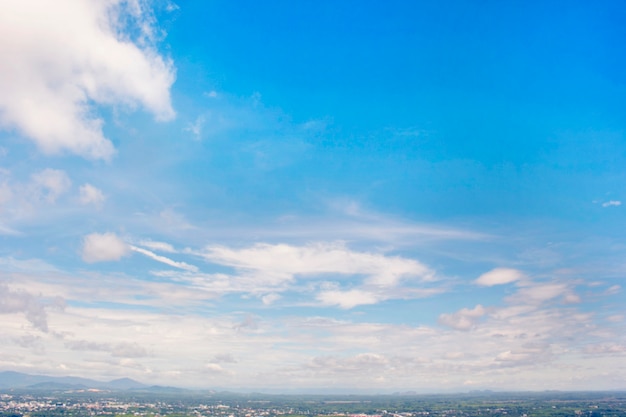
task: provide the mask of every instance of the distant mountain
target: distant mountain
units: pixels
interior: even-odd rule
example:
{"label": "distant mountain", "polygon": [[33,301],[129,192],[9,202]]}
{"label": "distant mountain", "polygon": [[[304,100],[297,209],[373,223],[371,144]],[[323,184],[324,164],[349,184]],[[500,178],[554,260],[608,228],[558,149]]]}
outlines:
{"label": "distant mountain", "polygon": [[164,393],[179,394],[187,392],[191,392],[187,389],[180,388],[168,386],[158,386],[154,385],[156,386],[151,386],[141,390],[143,391],[147,391],[153,393]]}
{"label": "distant mountain", "polygon": [[110,381],[106,385],[112,389],[124,390],[139,389],[144,389],[148,387],[148,386],[132,379],[128,378],[121,378]]}
{"label": "distant mountain", "polygon": [[58,382],[54,382],[50,381],[51,382],[42,382],[25,387],[25,388],[35,390],[48,390],[52,391],[65,390],[71,390],[86,389],[90,387],[83,385],[70,384]]}
{"label": "distant mountain", "polygon": [[10,371],[0,372],[0,388],[18,388],[41,389],[97,389],[120,390],[141,390],[151,388],[149,386],[128,378],[122,378],[107,382],[77,377],[59,377],[40,375],[33,375]]}

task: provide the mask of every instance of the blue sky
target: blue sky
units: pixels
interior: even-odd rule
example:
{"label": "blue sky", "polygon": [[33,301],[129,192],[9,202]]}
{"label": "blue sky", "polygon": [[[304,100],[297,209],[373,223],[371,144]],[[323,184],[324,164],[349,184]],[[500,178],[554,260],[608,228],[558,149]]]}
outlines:
{"label": "blue sky", "polygon": [[624,8],[619,2],[508,2],[288,2],[214,1],[179,3],[137,0],[60,1],[49,5],[24,0],[4,2],[0,15],[0,50],[4,57],[0,72],[0,369],[107,379],[126,377],[168,385],[233,389],[317,392],[465,391],[473,389],[626,389],[624,282],[624,191],[626,158]]}

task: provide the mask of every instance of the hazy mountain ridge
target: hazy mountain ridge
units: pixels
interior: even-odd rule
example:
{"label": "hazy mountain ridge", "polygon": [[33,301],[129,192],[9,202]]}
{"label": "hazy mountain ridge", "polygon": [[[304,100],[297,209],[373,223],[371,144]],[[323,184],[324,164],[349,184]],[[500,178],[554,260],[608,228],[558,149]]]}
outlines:
{"label": "hazy mountain ridge", "polygon": [[109,381],[100,381],[86,378],[67,376],[62,377],[42,375],[34,375],[11,371],[0,372],[0,388],[7,388],[54,389],[96,389],[119,390],[149,390],[158,387],[152,387],[129,378],[121,378]]}

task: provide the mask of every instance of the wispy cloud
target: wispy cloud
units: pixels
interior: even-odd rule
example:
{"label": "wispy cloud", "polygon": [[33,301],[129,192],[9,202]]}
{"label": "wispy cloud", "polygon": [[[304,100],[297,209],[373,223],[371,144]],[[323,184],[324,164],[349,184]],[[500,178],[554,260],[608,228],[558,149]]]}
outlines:
{"label": "wispy cloud", "polygon": [[202,130],[205,124],[206,120],[204,116],[200,115],[201,116],[198,116],[194,122],[188,124],[184,129],[184,131],[190,132],[194,138],[196,140],[200,140],[202,137]]}
{"label": "wispy cloud", "polygon": [[199,270],[196,266],[188,264],[184,262],[178,262],[164,256],[158,255],[146,249],[131,245],[129,248],[133,251],[140,253],[152,259],[165,264],[171,266],[188,271],[196,272]]}
{"label": "wispy cloud", "polygon": [[90,204],[98,207],[102,205],[105,201],[105,197],[102,191],[96,187],[88,183],[81,186],[79,190],[79,200],[81,204],[88,205]]}
{"label": "wispy cloud", "polygon": [[67,192],[71,186],[71,181],[66,173],[62,170],[50,169],[46,169],[32,175],[31,186],[35,198],[41,199],[51,203],[55,202],[59,196]]}
{"label": "wispy cloud", "polygon": [[235,249],[222,246],[210,246],[198,254],[209,261],[243,270],[265,272],[283,276],[287,279],[292,279],[294,275],[298,274],[302,276],[335,273],[348,275],[353,274],[362,274],[367,276],[366,280],[369,285],[392,286],[397,284],[401,279],[414,278],[425,281],[433,280],[434,272],[418,261],[397,256],[390,256],[374,253],[351,251],[344,243],[338,242],[331,243],[321,242],[302,246],[296,246],[284,244],[257,244],[251,247],[240,249]]}
{"label": "wispy cloud", "polygon": [[164,242],[148,240],[143,240],[139,242],[139,246],[140,245],[152,250],[157,251],[171,253],[176,253],[176,251],[172,245],[168,243]]}

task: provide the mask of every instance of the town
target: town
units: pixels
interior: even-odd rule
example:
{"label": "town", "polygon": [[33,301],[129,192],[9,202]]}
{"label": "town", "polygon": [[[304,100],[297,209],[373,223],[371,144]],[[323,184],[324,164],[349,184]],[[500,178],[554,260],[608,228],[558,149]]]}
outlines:
{"label": "town", "polygon": [[164,389],[161,393],[144,391],[68,390],[43,389],[39,390],[5,389],[0,392],[0,417],[76,417],[99,416],[128,417],[370,417],[410,417],[431,416],[462,417],[485,416],[527,417],[602,416],[626,416],[626,392],[553,392],[507,393],[479,392],[459,394],[431,395],[402,394],[370,396],[356,395],[335,396],[321,395],[273,395],[214,392],[176,391]]}

